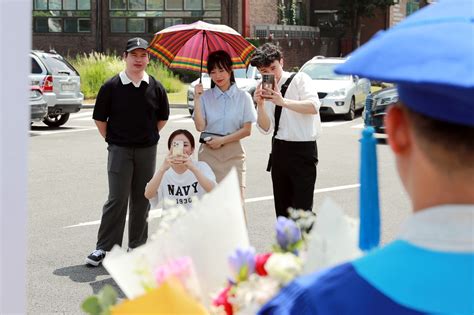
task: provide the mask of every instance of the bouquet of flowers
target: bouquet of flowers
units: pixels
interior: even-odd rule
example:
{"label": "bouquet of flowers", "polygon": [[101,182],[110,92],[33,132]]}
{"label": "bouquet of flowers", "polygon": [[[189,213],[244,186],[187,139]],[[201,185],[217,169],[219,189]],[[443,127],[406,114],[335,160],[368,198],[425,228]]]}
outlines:
{"label": "bouquet of flowers", "polygon": [[229,257],[228,261],[232,274],[232,278],[228,280],[228,284],[213,300],[213,304],[211,308],[211,314],[217,315],[248,314],[255,314],[259,308],[275,295],[284,286],[302,272],[305,249],[305,241],[315,219],[315,215],[311,212],[290,209],[290,217],[297,221],[283,217],[278,217],[275,227],[276,233],[276,242],[273,246],[271,252],[257,255],[254,248],[238,249]]}
{"label": "bouquet of flowers", "polygon": [[[179,208],[168,210],[162,214],[160,227],[148,243],[128,253],[118,248],[113,249],[104,260],[104,266],[128,298],[124,301],[119,301],[115,290],[109,286],[104,287],[97,295],[87,298],[83,304],[83,310],[92,315],[123,314],[185,314],[244,315],[257,313],[260,307],[278,293],[280,289],[296,277],[355,257],[361,253],[357,251],[357,224],[345,217],[344,212],[332,203],[324,203],[318,213],[318,220],[313,212],[298,210],[290,210],[290,218],[279,217],[275,225],[275,241],[270,252],[258,254],[250,245],[243,214],[237,176],[234,172],[200,201],[190,211]],[[207,241],[212,239],[212,247]]]}

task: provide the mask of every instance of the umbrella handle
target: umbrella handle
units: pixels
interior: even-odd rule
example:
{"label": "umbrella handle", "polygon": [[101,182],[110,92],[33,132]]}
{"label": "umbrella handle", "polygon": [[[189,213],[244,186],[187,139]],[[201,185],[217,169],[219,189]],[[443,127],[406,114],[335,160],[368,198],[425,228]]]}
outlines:
{"label": "umbrella handle", "polygon": [[204,39],[206,35],[206,31],[204,29],[203,31],[202,48],[201,53],[201,57],[200,74],[200,79],[199,83],[202,83],[202,73],[203,61],[204,45]]}

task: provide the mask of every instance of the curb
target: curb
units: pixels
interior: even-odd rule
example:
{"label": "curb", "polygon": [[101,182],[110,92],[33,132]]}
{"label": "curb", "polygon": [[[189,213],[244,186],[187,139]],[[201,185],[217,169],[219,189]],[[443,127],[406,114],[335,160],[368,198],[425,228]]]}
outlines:
{"label": "curb", "polygon": [[[170,108],[188,108],[188,105],[186,104],[182,104],[182,103],[180,104],[169,104]],[[84,109],[92,109],[94,108],[94,104],[83,104],[81,108]]]}

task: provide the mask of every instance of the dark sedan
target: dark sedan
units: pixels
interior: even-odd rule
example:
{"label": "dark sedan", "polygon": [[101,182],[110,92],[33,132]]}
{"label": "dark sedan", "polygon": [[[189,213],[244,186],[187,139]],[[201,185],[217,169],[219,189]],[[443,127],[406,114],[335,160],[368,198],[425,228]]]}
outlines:
{"label": "dark sedan", "polygon": [[386,112],[387,108],[398,101],[398,93],[396,87],[389,87],[370,94],[369,95],[366,100],[366,104],[364,109],[363,116],[365,126],[373,126],[376,133],[385,133],[384,119]]}

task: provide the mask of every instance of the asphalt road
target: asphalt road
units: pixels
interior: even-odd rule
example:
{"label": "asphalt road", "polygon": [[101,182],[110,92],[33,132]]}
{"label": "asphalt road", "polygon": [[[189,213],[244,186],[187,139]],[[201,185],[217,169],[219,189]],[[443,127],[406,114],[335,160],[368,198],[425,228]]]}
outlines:
{"label": "asphalt road", "polygon": [[[94,249],[102,207],[107,195],[106,161],[107,155],[106,144],[98,133],[91,118],[92,110],[83,110],[71,117],[64,127],[51,129],[41,124],[35,124],[30,131],[29,156],[29,176],[28,199],[29,207],[27,276],[28,314],[80,314],[80,304],[85,297],[98,291],[105,284],[116,285],[103,267],[91,268],[84,265],[84,258]],[[333,198],[350,216],[356,216],[358,207],[358,185],[359,142],[362,120],[358,118],[353,121],[331,120],[323,122],[323,133],[318,142],[319,160],[314,207],[316,211],[326,197]],[[269,249],[273,236],[274,214],[270,174],[265,171],[271,136],[264,136],[254,128],[252,136],[243,141],[247,154],[247,175],[246,206],[250,240],[259,252]],[[408,199],[396,174],[394,160],[386,144],[378,146],[380,195],[382,211],[383,243],[393,239],[402,221],[409,212]],[[161,137],[166,140],[171,132],[178,128],[187,128],[198,138],[197,133],[186,109],[173,109],[171,118]],[[163,160],[166,150],[165,140],[158,145],[158,164]],[[156,227],[156,219],[150,222],[150,232]]]}

